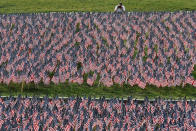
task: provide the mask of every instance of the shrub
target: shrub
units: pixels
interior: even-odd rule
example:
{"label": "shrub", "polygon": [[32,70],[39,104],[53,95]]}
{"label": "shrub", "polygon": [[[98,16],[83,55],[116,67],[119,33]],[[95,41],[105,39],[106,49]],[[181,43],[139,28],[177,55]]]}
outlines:
{"label": "shrub", "polygon": [[82,68],[82,64],[83,63],[79,62],[77,64],[77,70],[80,70]]}
{"label": "shrub", "polygon": [[104,37],[102,37],[103,43],[105,46],[109,47],[108,42],[107,44],[107,39]]}
{"label": "shrub", "polygon": [[149,32],[146,32],[145,35],[145,36],[147,40],[149,36]]}
{"label": "shrub", "polygon": [[76,33],[80,31],[80,23],[77,23],[76,28]]}
{"label": "shrub", "polygon": [[167,25],[166,30],[169,31],[170,31],[169,27]]}
{"label": "shrub", "polygon": [[140,33],[136,31],[136,39],[138,40],[141,34],[142,33]]}
{"label": "shrub", "polygon": [[55,36],[54,35],[53,31],[51,34],[51,37]]}
{"label": "shrub", "polygon": [[138,49],[136,47],[134,51],[133,59],[135,59],[138,53]]}
{"label": "shrub", "polygon": [[94,25],[97,31],[98,29],[99,31],[98,25],[94,24]]}
{"label": "shrub", "polygon": [[75,46],[79,46],[80,44],[80,42],[77,42],[76,41]]}
{"label": "shrub", "polygon": [[158,44],[155,44],[154,47],[156,53],[158,53]]}

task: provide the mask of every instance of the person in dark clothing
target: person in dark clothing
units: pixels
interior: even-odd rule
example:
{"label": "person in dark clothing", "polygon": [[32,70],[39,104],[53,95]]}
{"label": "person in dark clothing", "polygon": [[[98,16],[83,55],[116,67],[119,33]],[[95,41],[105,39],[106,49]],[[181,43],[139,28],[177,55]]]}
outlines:
{"label": "person in dark clothing", "polygon": [[121,13],[125,12],[125,7],[121,4],[123,3],[119,3],[119,5],[116,5],[115,8],[114,12],[117,13]]}

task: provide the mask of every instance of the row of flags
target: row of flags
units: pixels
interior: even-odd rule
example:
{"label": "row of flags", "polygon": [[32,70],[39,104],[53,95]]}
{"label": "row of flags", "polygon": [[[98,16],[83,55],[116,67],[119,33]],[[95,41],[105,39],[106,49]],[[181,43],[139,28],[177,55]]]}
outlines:
{"label": "row of flags", "polygon": [[150,101],[146,98],[142,103],[138,103],[135,99],[134,101],[130,96],[127,101],[119,98],[105,99],[104,97],[96,99],[90,97],[86,98],[76,97],[70,97],[66,99],[57,97],[53,98],[49,98],[46,96],[43,98],[34,97],[32,98],[18,96],[17,98],[12,97],[0,98],[0,130],[33,130],[37,131],[42,130],[56,130],[60,131],[63,130],[67,131],[78,130],[134,130],[167,130],[165,131],[174,130],[187,130],[194,131],[196,128],[196,105],[195,101],[187,101],[186,99],[175,101],[170,100],[168,101],[159,98],[153,101]]}

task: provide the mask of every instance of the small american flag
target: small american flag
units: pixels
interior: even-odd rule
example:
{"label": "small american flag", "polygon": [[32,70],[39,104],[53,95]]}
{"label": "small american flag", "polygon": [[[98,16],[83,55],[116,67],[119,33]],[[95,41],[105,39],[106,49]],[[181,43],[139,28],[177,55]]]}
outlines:
{"label": "small american flag", "polygon": [[119,103],[115,103],[114,106],[117,110],[121,110],[121,104]]}
{"label": "small american flag", "polygon": [[77,100],[72,100],[74,101],[70,101],[70,106],[72,110],[74,105],[75,105],[76,101]]}
{"label": "small american flag", "polygon": [[145,88],[146,84],[147,83],[145,83],[141,81],[140,81],[139,85],[143,90]]}
{"label": "small american flag", "polygon": [[4,122],[4,120],[0,120],[0,130]]}
{"label": "small american flag", "polygon": [[66,131],[70,131],[71,127],[68,123],[68,126],[67,124],[64,130]]}
{"label": "small american flag", "polygon": [[94,81],[95,80],[91,77],[88,77],[87,80],[87,85],[88,83],[91,87],[93,85]]}
{"label": "small american flag", "polygon": [[87,119],[89,120],[85,123],[84,128],[87,129],[88,129],[89,125],[90,125],[91,119]]}
{"label": "small american flag", "polygon": [[35,131],[38,131],[39,129],[38,123],[40,122],[37,121],[33,123],[33,127]]}
{"label": "small american flag", "polygon": [[49,127],[49,125],[52,121],[53,119],[54,118],[50,116],[45,125],[44,128]]}
{"label": "small american flag", "polygon": [[103,106],[104,109],[107,108],[108,104],[107,105],[107,101],[104,101]]}

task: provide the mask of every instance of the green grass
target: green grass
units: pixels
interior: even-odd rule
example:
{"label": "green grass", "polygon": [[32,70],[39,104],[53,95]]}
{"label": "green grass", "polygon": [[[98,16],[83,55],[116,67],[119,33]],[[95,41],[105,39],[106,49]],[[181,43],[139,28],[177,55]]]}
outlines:
{"label": "green grass", "polygon": [[[116,5],[121,1],[119,0],[0,0],[0,13],[24,13],[45,12],[69,12],[74,11],[79,12],[77,11],[90,12],[113,12],[114,10],[115,5]],[[194,0],[122,0],[122,1],[126,8],[126,11],[169,11],[190,10],[188,11],[196,10],[196,1]]]}
{"label": "green grass", "polygon": [[175,87],[164,87],[158,88],[152,85],[146,85],[148,86],[144,89],[143,89],[137,86],[132,87],[128,85],[125,85],[120,87],[120,85],[116,84],[111,87],[106,87],[102,85],[100,86],[96,86],[92,87],[85,84],[79,85],[75,83],[71,83],[65,82],[66,83],[61,83],[57,85],[56,86],[53,82],[49,85],[45,85],[41,83],[37,85],[31,84],[25,85],[25,86],[22,93],[21,90],[21,84],[15,84],[13,83],[8,86],[9,85],[1,84],[0,87],[0,96],[7,96],[11,95],[14,96],[18,96],[20,93],[23,96],[28,95],[26,96],[31,96],[35,95],[42,96],[49,95],[47,96],[53,97],[57,95],[61,97],[80,96],[92,96],[96,97],[105,96],[106,98],[117,97],[122,98],[128,98],[126,97],[131,96],[134,98],[140,99],[144,99],[146,96],[151,99],[156,97],[167,98],[171,98],[176,99],[180,98],[185,97],[188,99],[196,99],[196,88],[190,85],[185,85],[187,86],[183,88],[179,86]]}

